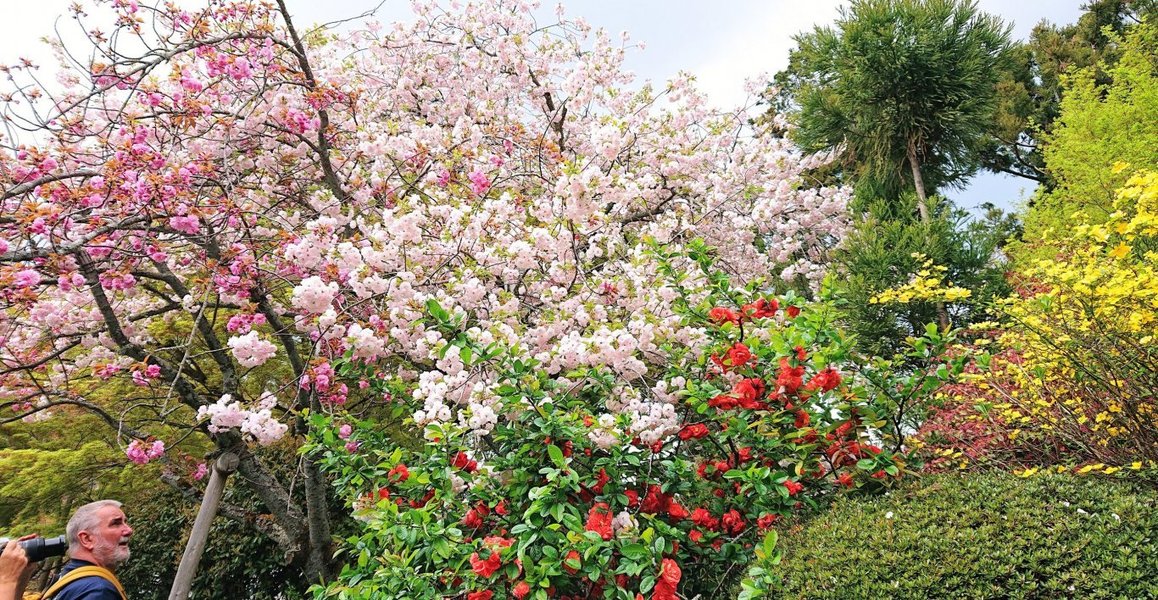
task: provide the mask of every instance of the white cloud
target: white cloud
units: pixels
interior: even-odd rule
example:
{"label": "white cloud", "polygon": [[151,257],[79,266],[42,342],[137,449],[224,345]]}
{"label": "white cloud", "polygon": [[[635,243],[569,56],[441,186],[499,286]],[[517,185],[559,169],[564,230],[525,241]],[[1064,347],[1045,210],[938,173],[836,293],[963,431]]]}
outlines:
{"label": "white cloud", "polygon": [[763,73],[773,74],[786,67],[790,50],[796,46],[791,36],[803,31],[810,30],[817,24],[826,24],[835,19],[840,0],[813,0],[806,9],[801,9],[799,3],[791,0],[778,0],[770,3],[761,3],[752,11],[732,15],[721,28],[710,32],[703,44],[704,54],[701,60],[691,68],[701,87],[717,105],[726,107],[740,104],[745,98],[744,81]]}

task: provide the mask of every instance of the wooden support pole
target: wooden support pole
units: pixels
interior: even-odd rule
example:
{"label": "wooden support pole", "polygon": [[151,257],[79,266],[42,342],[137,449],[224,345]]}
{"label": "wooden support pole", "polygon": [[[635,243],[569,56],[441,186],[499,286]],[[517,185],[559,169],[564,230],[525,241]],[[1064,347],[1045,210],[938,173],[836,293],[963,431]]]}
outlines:
{"label": "wooden support pole", "polygon": [[186,600],[202,554],[206,545],[211,522],[216,514],[226,481],[229,475],[237,469],[239,462],[239,456],[228,452],[219,456],[213,467],[200,509],[194,523],[168,598],[172,600]]}

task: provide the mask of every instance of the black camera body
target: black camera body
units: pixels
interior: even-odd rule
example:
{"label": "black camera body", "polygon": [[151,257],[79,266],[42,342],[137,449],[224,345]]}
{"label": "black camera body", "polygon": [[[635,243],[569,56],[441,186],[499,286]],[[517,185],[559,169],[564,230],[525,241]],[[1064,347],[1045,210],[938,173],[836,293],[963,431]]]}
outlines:
{"label": "black camera body", "polygon": [[[68,544],[66,536],[62,535],[51,538],[42,538],[38,537],[19,542],[30,562],[38,562],[46,558],[56,556],[61,556],[65,554],[68,548]],[[0,538],[0,553],[4,552],[3,549],[7,544],[10,538]]]}

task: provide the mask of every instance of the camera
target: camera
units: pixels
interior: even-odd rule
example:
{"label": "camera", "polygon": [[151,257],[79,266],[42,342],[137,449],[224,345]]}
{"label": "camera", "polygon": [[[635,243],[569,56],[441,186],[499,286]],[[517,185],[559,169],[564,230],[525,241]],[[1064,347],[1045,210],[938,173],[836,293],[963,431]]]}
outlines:
{"label": "camera", "polygon": [[[62,535],[51,538],[42,538],[38,537],[19,542],[21,546],[24,550],[30,562],[38,562],[49,557],[64,555],[68,548],[66,536]],[[0,552],[2,552],[4,547],[9,542],[9,538],[0,538]]]}

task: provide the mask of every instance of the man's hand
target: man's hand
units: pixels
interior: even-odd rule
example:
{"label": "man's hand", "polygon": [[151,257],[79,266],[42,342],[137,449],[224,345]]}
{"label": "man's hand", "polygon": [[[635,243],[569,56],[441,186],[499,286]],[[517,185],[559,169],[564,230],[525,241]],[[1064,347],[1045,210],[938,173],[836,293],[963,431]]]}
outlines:
{"label": "man's hand", "polygon": [[36,537],[35,534],[25,536],[17,540],[10,540],[0,556],[0,600],[8,600],[8,598],[19,598],[22,594],[32,573],[36,570],[37,564],[29,561],[22,546],[18,542]]}

